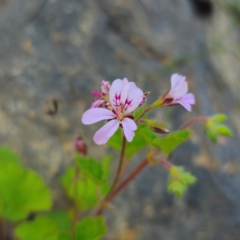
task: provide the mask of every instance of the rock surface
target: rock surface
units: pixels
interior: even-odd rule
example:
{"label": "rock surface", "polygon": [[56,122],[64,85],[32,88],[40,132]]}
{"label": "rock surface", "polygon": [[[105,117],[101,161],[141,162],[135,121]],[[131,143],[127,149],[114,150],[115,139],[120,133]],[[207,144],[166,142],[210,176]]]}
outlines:
{"label": "rock surface", "polygon": [[[88,108],[92,100],[91,91],[99,86],[101,79],[110,80],[126,77],[151,93],[148,99],[150,103],[168,88],[171,74],[177,72],[187,76],[191,90],[196,96],[197,102],[192,113],[188,113],[180,107],[173,109],[170,113],[164,110],[153,116],[167,121],[167,114],[173,119],[172,126],[175,130],[188,118],[195,115],[210,115],[220,111],[229,115],[229,122],[234,132],[234,138],[221,140],[221,145],[214,146],[202,132],[201,124],[193,126],[193,140],[185,144],[172,154],[171,161],[184,166],[198,177],[198,183],[191,188],[182,200],[175,199],[166,192],[167,172],[160,166],[147,168],[114,202],[115,209],[106,212],[111,227],[105,239],[138,240],[154,239],[176,240],[197,239],[214,240],[238,240],[240,233],[240,188],[240,151],[239,126],[240,108],[239,62],[240,57],[239,42],[240,38],[238,13],[240,8],[236,5],[229,5],[220,0],[209,2],[211,9],[201,6],[202,1],[172,0],[131,0],[127,1],[119,0],[44,0],[40,1],[22,0],[6,0],[0,2],[0,80],[1,84],[0,95],[0,140],[2,144],[12,147],[20,154],[28,166],[38,171],[55,190],[56,205],[60,206],[58,177],[70,163],[73,155],[72,141],[75,134],[80,131],[86,137],[92,156],[101,157],[107,151],[107,147],[97,147],[92,140],[92,135],[99,125],[83,126],[80,121],[82,112]],[[43,114],[43,101],[53,97],[78,102],[72,105],[62,104],[56,117]],[[133,166],[141,159],[136,158]]]}

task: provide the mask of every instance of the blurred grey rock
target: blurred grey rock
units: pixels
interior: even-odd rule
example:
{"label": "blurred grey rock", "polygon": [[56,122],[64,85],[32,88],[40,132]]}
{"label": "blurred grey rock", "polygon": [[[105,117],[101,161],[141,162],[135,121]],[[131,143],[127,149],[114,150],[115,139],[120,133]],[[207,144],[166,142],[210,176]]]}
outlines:
{"label": "blurred grey rock", "polygon": [[[0,96],[1,107],[0,112],[0,143],[11,147],[20,154],[27,165],[39,172],[54,189],[56,205],[65,205],[58,199],[61,192],[58,181],[59,176],[70,163],[74,153],[73,140],[76,133],[80,132],[85,136],[89,146],[89,151],[93,156],[101,158],[108,148],[96,146],[91,138],[100,125],[85,126],[81,125],[81,115],[90,105],[92,100],[91,91],[99,86],[102,79],[111,81],[117,78],[126,77],[151,93],[147,101],[151,102],[168,88],[171,74],[177,72],[187,76],[191,91],[196,95],[197,102],[192,113],[188,113],[180,107],[174,108],[170,113],[173,129],[177,128],[187,119],[195,115],[209,115],[219,112],[228,113],[229,122],[234,132],[233,138],[222,141],[222,145],[214,146],[203,133],[201,124],[194,125],[192,141],[181,146],[171,155],[171,161],[185,167],[198,177],[198,183],[191,188],[182,200],[175,199],[166,192],[167,171],[160,166],[149,167],[114,200],[113,204],[118,207],[105,211],[110,227],[107,239],[136,240],[156,239],[177,240],[196,239],[215,240],[238,240],[240,232],[240,203],[240,182],[239,97],[239,44],[240,35],[238,26],[229,7],[219,0],[213,2],[213,13],[207,17],[199,17],[194,10],[194,1],[140,0],[125,1],[121,0],[80,0],[45,0],[41,1],[19,0],[7,0],[1,5],[0,12]],[[43,111],[43,101],[49,98],[59,98],[71,101],[79,100],[79,104],[61,105],[56,116],[46,116]],[[165,121],[169,112],[160,110],[153,116]],[[132,165],[141,160],[136,157]]]}

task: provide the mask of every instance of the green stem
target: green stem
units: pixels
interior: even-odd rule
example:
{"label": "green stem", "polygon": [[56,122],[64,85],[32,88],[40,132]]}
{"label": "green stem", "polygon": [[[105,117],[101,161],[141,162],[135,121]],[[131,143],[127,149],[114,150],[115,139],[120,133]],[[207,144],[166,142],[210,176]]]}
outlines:
{"label": "green stem", "polygon": [[152,109],[152,105],[150,105],[150,106],[146,108],[140,116],[135,120],[136,124],[137,124],[141,121],[138,121],[142,119],[141,118],[148,112]]}
{"label": "green stem", "polygon": [[123,138],[121,151],[120,155],[119,162],[116,174],[111,187],[107,195],[104,199],[102,203],[97,211],[96,215],[100,215],[102,212],[102,211],[104,208],[103,204],[105,204],[109,201],[107,201],[108,198],[111,194],[118,182],[119,178],[120,177],[123,164],[124,160],[124,156],[126,147],[126,139],[124,135],[123,134]]}
{"label": "green stem", "polygon": [[74,185],[74,207],[73,205],[74,211],[72,224],[71,231],[72,235],[74,235],[76,225],[79,218],[79,213],[80,215],[79,211],[78,202],[78,182],[80,170],[78,166],[77,167],[77,163],[76,166],[74,167],[76,167],[73,181]]}

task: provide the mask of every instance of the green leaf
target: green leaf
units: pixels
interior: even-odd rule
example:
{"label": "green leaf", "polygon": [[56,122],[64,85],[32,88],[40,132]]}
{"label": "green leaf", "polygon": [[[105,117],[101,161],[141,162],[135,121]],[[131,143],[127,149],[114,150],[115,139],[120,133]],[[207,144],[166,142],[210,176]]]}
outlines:
{"label": "green leaf", "polygon": [[102,180],[107,181],[111,173],[110,164],[112,163],[112,159],[111,156],[107,155],[103,158],[103,159],[101,163],[102,167],[102,172],[103,172],[102,176]]}
{"label": "green leaf", "polygon": [[85,210],[89,209],[97,205],[98,203],[98,194],[97,196],[99,186],[98,185],[91,177],[87,176],[81,176],[78,178],[75,177],[76,170],[75,167],[71,167],[66,170],[66,172],[62,175],[61,180],[62,184],[69,198],[73,199],[78,205],[79,209]]}
{"label": "green leaf", "polygon": [[227,120],[227,116],[223,114],[217,114],[207,119],[205,126],[205,131],[208,135],[211,140],[215,143],[217,142],[217,139],[218,135],[223,135],[221,136],[229,137],[233,136],[232,132],[230,129],[230,128],[223,124],[221,123]]}
{"label": "green leaf", "polygon": [[75,159],[75,160],[79,165],[81,169],[81,171],[83,171],[91,177],[92,177],[92,179],[97,181],[101,181],[103,177],[103,171],[101,163],[96,160],[96,159],[89,157],[77,156]]}
{"label": "green leaf", "polygon": [[174,180],[170,181],[169,180],[168,187],[168,192],[171,193],[175,194],[179,197],[182,197],[186,189],[185,188],[181,183],[181,182]]}
{"label": "green leaf", "polygon": [[85,210],[89,209],[97,205],[99,201],[99,192],[103,197],[108,193],[111,184],[107,181],[111,173],[110,169],[110,165],[112,161],[111,157],[107,156],[101,161],[103,162],[99,162],[92,158],[82,157],[78,157],[75,159],[77,163],[80,168],[80,171],[75,168],[77,167],[72,167],[68,168],[64,174],[62,175],[61,180],[63,186],[69,198],[73,199],[78,205],[80,209]]}
{"label": "green leaf", "polygon": [[18,221],[24,219],[32,212],[43,210],[48,210],[51,206],[51,192],[45,184],[40,176],[35,172],[31,170],[26,169],[14,163],[5,165],[4,163],[2,167],[0,160],[0,198],[3,204],[3,209],[1,213],[2,217],[12,221]]}
{"label": "green leaf", "polygon": [[210,117],[214,120],[213,121],[219,122],[219,123],[223,122],[227,120],[227,116],[224,114],[218,114],[214,115],[213,117]]}
{"label": "green leaf", "polygon": [[182,131],[178,131],[171,133],[167,136],[160,139],[159,138],[155,138],[153,141],[153,145],[158,148],[162,150],[166,155],[173,151],[174,149],[182,143],[188,140],[190,136],[190,131],[186,130],[180,130]]}
{"label": "green leaf", "polygon": [[146,125],[142,124],[141,123],[138,127],[138,131],[137,133],[142,137],[140,138],[144,138],[145,139],[147,143],[151,145],[154,139],[158,139],[157,135]]}
{"label": "green leaf", "polygon": [[7,148],[8,147],[1,146],[0,149],[0,166],[3,167],[4,167],[5,164],[14,163],[12,164],[22,165],[21,162],[21,161],[18,155],[14,153],[11,149]]}
{"label": "green leaf", "polygon": [[109,156],[105,156],[101,163],[102,165],[103,174],[102,179],[105,183],[100,186],[100,192],[102,196],[105,196],[108,192],[110,189],[112,184],[109,182],[107,182],[111,174],[110,164],[112,163],[112,158]]}
{"label": "green leaf", "polygon": [[233,136],[232,131],[227,126],[223,125],[218,125],[217,128],[217,132],[221,135],[229,137]]}
{"label": "green leaf", "polygon": [[133,142],[127,142],[126,145],[125,156],[126,158],[130,158],[135,154],[145,147],[147,146],[147,141],[142,137],[138,133],[138,131],[135,132],[135,136],[132,141]]}
{"label": "green leaf", "polygon": [[[140,124],[135,132],[135,135],[132,142],[127,142],[126,146],[125,155],[128,159],[129,158],[142,149],[147,146],[147,141],[139,134],[141,130]],[[122,150],[121,149],[122,143],[122,138],[121,131],[119,128],[113,136],[112,136],[108,142],[108,145],[118,151]]]}
{"label": "green leaf", "polygon": [[213,129],[209,129],[208,128],[207,133],[209,137],[212,141],[213,143],[217,143],[217,132]]}
{"label": "green leaf", "polygon": [[174,166],[170,169],[169,173],[168,190],[171,193],[175,194],[180,197],[182,196],[188,187],[188,186],[193,184],[195,183],[197,179],[189,172],[186,172],[183,167],[180,167]]}
{"label": "green leaf", "polygon": [[74,240],[74,238],[69,234],[71,233],[61,232],[58,234],[58,236],[57,240]]}
{"label": "green leaf", "polygon": [[57,226],[55,222],[49,218],[45,216],[38,216],[37,218],[32,221],[28,221],[24,222],[17,226],[15,230],[15,235],[21,240],[58,240],[58,231]]}
{"label": "green leaf", "polygon": [[88,217],[87,217],[83,219],[77,224],[76,229],[75,236],[76,240],[97,240],[104,236],[106,232],[106,227],[104,219],[101,215],[100,217],[94,217],[96,218]]}
{"label": "green leaf", "polygon": [[46,214],[47,217],[55,222],[58,230],[61,231],[69,232],[71,227],[71,223],[69,215],[67,211],[53,211]]}
{"label": "green leaf", "polygon": [[[146,104],[144,104],[138,108],[137,109],[134,113],[133,116],[134,114],[134,119],[137,120],[144,111],[146,108],[147,107]],[[146,116],[147,115],[143,116],[146,117]]]}
{"label": "green leaf", "polygon": [[109,146],[118,151],[122,150],[121,149],[122,143],[122,135],[120,127],[115,133],[109,140],[107,143]]}

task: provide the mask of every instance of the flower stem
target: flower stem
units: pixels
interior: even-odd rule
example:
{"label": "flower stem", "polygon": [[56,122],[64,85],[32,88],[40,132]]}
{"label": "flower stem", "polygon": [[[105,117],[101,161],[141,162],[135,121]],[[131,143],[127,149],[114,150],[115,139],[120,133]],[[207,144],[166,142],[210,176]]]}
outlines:
{"label": "flower stem", "polygon": [[148,106],[136,120],[135,119],[136,124],[138,124],[140,119],[148,112],[152,109],[152,105]]}
{"label": "flower stem", "polygon": [[108,201],[111,201],[123,188],[127,186],[129,182],[130,182],[145,168],[149,163],[149,161],[145,158],[137,167],[137,168],[133,170],[133,172],[129,174],[127,178],[120,183],[109,196],[108,199]]}
{"label": "flower stem", "polygon": [[202,116],[198,116],[200,117],[196,117],[191,119],[181,126],[180,129],[181,130],[185,129],[189,126],[195,122],[201,122],[199,121],[206,122],[208,119],[208,117]]}
{"label": "flower stem", "polygon": [[116,175],[115,176],[113,183],[109,192],[108,194],[109,196],[116,185],[119,179],[121,172],[124,160],[124,155],[126,147],[126,139],[124,135],[123,136],[122,147],[120,156],[119,161],[119,163]]}
{"label": "flower stem", "polygon": [[[127,178],[124,180],[114,189],[113,190],[105,199],[105,202],[110,202],[123,188],[127,186],[129,182],[130,182],[146,167],[149,163],[147,159],[144,159],[133,172],[129,174]],[[104,209],[104,207],[102,206],[97,210],[96,215],[101,215],[103,213]]]}
{"label": "flower stem", "polygon": [[2,219],[0,219],[1,230],[0,231],[1,235],[0,233],[0,239],[2,240],[6,240],[7,239],[6,236],[7,238],[6,231],[6,222]]}
{"label": "flower stem", "polygon": [[103,200],[99,208],[96,213],[96,216],[100,215],[102,212],[104,208],[104,205],[108,202],[108,198],[112,193],[114,189],[117,184],[121,174],[122,170],[122,168],[124,160],[124,155],[126,147],[126,139],[124,135],[123,134],[122,146],[120,155],[119,162],[116,174],[111,187],[107,195]]}
{"label": "flower stem", "polygon": [[[116,187],[105,199],[106,202],[109,202],[118,195],[120,191],[124,188],[149,164],[149,161],[146,157],[128,176],[118,185]],[[169,171],[172,166],[173,166],[171,163],[164,159],[160,158],[158,162],[165,166]],[[101,207],[97,210],[96,215],[100,215],[103,213],[104,209],[104,207]]]}
{"label": "flower stem", "polygon": [[76,225],[79,218],[80,212],[79,213],[78,200],[78,182],[80,171],[79,167],[77,165],[76,163],[74,176],[73,180],[74,188],[74,199],[73,203],[74,201],[73,212],[74,210],[73,215],[73,217],[71,229],[71,233],[74,234]]}
{"label": "flower stem", "polygon": [[159,162],[169,170],[174,166],[168,161],[164,159],[161,159]]}

